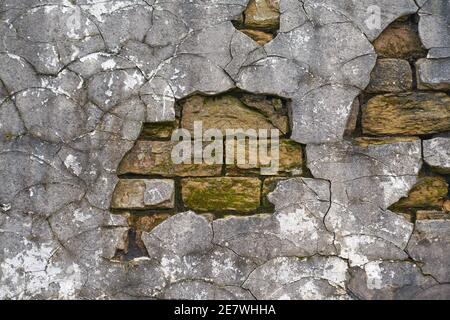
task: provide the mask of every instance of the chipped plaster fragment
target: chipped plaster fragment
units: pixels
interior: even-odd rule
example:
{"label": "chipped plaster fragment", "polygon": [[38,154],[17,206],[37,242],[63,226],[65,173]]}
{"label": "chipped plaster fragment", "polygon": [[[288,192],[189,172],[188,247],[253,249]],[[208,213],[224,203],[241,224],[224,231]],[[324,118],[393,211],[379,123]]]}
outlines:
{"label": "chipped plaster fragment", "polygon": [[375,289],[382,289],[384,288],[383,281],[383,268],[380,266],[381,262],[379,261],[374,261],[376,262],[371,262],[366,264],[364,267],[367,277],[367,287],[372,290]]}
{"label": "chipped plaster fragment", "polygon": [[7,204],[1,204],[1,208],[3,212],[9,212],[7,211],[11,210],[11,204],[9,203]]}
{"label": "chipped plaster fragment", "polygon": [[[64,267],[51,261],[53,255],[58,249],[54,244],[46,243],[38,245],[23,238],[22,245],[27,249],[12,256],[5,259],[0,265],[2,272],[0,279],[0,297],[6,299],[15,297],[21,299],[40,294],[45,290],[44,283],[57,282],[57,297],[61,299],[67,299],[74,298],[77,291],[82,286],[81,269],[77,264],[68,262]],[[22,270],[22,274],[17,272],[18,269]]]}

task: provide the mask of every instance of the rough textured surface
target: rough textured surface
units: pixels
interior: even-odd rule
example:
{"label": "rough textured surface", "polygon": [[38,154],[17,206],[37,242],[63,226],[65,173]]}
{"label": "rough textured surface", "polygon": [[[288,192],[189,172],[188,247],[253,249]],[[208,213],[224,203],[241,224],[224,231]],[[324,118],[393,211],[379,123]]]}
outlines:
{"label": "rough textured surface", "polygon": [[279,0],[250,0],[249,4],[247,8],[244,12],[244,24],[250,27],[257,29],[266,29],[270,30],[277,29],[279,26],[280,13],[279,10]]}
{"label": "rough textured surface", "polygon": [[423,142],[424,152],[424,159],[426,163],[439,172],[450,173],[450,137],[437,137]]}
{"label": "rough textured surface", "polygon": [[[363,265],[370,261],[380,259],[403,259],[407,257],[404,251],[413,229],[413,225],[400,216],[388,210],[388,207],[398,201],[402,196],[406,196],[416,181],[421,164],[421,147],[420,140],[412,141],[378,144],[371,144],[363,146],[346,142],[339,143],[332,145],[307,145],[308,166],[315,177],[332,181],[331,190],[331,205],[324,220],[328,229],[336,234],[335,243],[341,250],[341,255],[349,260],[350,266],[358,266]],[[394,162],[387,159],[396,159]]]}
{"label": "rough textured surface", "polygon": [[[421,140],[405,139],[348,141],[343,138],[356,111],[354,100],[368,84],[377,56],[372,42],[397,18],[419,12],[419,34],[431,60],[449,58],[448,0],[280,0],[279,30],[274,39],[262,46],[232,25],[247,8],[248,0],[201,1],[87,0],[74,1],[58,0],[0,0],[0,227],[0,299],[66,298],[103,299],[143,298],[234,299],[363,299],[450,298],[448,221],[419,221],[414,225],[388,209],[413,189],[422,165]],[[233,89],[289,99],[291,139],[306,145],[307,166],[313,178],[294,178],[281,182],[269,196],[275,207],[275,214],[223,218],[212,221],[191,211],[155,220],[139,230],[145,255],[123,260],[119,256],[131,254],[129,214],[111,214],[111,201],[118,182],[119,164],[136,142],[144,122],[165,123],[176,120],[176,101],[196,94],[220,95]],[[448,168],[446,141],[424,142],[425,160],[434,168]],[[419,68],[420,80],[440,89],[442,76],[432,71],[438,61]],[[381,7],[381,27],[372,29],[366,22],[370,5]],[[143,205],[159,202],[144,192]],[[266,115],[265,122],[274,125],[274,119]]]}
{"label": "rough textured surface", "polygon": [[419,12],[420,17],[419,28],[419,33],[425,48],[429,49],[428,58],[446,58],[450,57],[450,19],[448,14],[449,8],[449,2],[445,0],[444,1],[436,0],[431,0],[427,1],[422,1],[422,6]]}
{"label": "rough textured surface", "polygon": [[434,94],[428,93],[406,93],[397,95],[388,95],[378,96],[370,100],[363,109],[363,116],[362,123],[364,134],[379,136],[386,135],[423,135],[432,134],[450,131],[450,97],[443,93],[438,93]]}
{"label": "rough textured surface", "polygon": [[[288,175],[302,175],[303,156],[303,152],[300,144],[297,143],[290,140],[283,139],[278,142],[279,150],[279,163],[277,172],[269,172],[265,173],[259,169],[266,167],[267,169],[269,165],[262,164],[260,160],[255,164],[248,163],[241,164],[235,159],[235,163],[226,166],[226,174],[232,176],[243,174],[246,175]],[[257,145],[259,150],[266,146],[271,149],[271,144],[266,140],[259,140]],[[246,157],[248,158],[249,143],[246,143]],[[266,158],[270,160],[272,158],[269,151]],[[236,145],[234,149],[238,149]],[[261,160],[261,158],[257,159]]]}
{"label": "rough textured surface", "polygon": [[[445,210],[448,212],[442,211],[432,211],[418,210],[416,214],[416,220],[443,220],[450,219],[450,210]],[[444,207],[446,206],[444,203]]]}
{"label": "rough textured surface", "polygon": [[394,205],[394,208],[399,210],[409,208],[415,208],[442,209],[444,202],[447,198],[449,185],[447,183],[443,178],[439,177],[426,177],[419,180],[406,198],[402,199]]}
{"label": "rough textured surface", "polygon": [[417,70],[418,88],[423,89],[445,90],[450,91],[450,58],[445,59],[422,59],[418,61],[416,65]]}
{"label": "rough textured surface", "polygon": [[112,200],[111,207],[115,209],[138,209],[161,208],[174,208],[174,197],[175,189],[173,180],[138,180],[134,179],[132,180],[121,180],[117,185]]}
{"label": "rough textured surface", "polygon": [[248,217],[231,217],[213,221],[214,235],[214,242],[218,244],[229,248],[240,255],[248,257],[257,262],[264,262],[276,257],[289,256],[309,256],[317,254],[329,255],[336,252],[333,242],[333,236],[325,227],[323,220],[330,205],[330,187],[328,181],[311,179],[297,178],[281,182],[277,188],[269,197],[276,207],[275,215],[260,215]]}
{"label": "rough textured surface", "polygon": [[366,88],[366,92],[371,93],[379,93],[402,92],[412,90],[413,80],[412,71],[408,61],[397,59],[379,59],[371,75],[371,80],[368,87]]}
{"label": "rough textured surface", "polygon": [[408,251],[414,260],[418,261],[423,263],[423,269],[424,273],[432,275],[435,279],[441,283],[448,283],[450,279],[450,271],[448,267],[450,263],[450,252],[447,250],[450,242],[450,221],[434,220],[429,221],[421,221],[417,222],[415,231],[408,246]]}
{"label": "rough textured surface", "polygon": [[131,151],[124,157],[118,169],[118,174],[130,174],[153,175],[157,175],[169,177],[180,176],[213,176],[220,175],[222,169],[222,165],[194,164],[174,164],[171,157],[171,153],[172,149],[176,143],[168,141],[138,141]]}
{"label": "rough textured surface", "polygon": [[395,58],[404,59],[422,57],[426,55],[426,51],[423,47],[420,39],[410,24],[394,23],[386,29],[374,43],[374,46],[378,54],[383,58]]}
{"label": "rough textured surface", "polygon": [[260,204],[260,195],[261,183],[259,179],[255,178],[209,178],[205,179],[182,179],[182,198],[185,206],[198,212],[221,211],[251,212],[256,210]]}
{"label": "rough textured surface", "polygon": [[[225,134],[226,129],[241,129],[245,131],[249,129],[259,130],[264,129],[269,130],[274,129],[278,129],[285,134],[288,130],[288,121],[287,116],[277,115],[274,107],[266,119],[262,114],[248,108],[238,98],[231,96],[226,96],[215,98],[211,98],[198,96],[194,96],[183,103],[182,128],[186,129],[194,133],[194,125],[195,121],[202,121],[203,125],[203,130],[214,129],[219,129]],[[269,121],[272,117],[276,121]]]}

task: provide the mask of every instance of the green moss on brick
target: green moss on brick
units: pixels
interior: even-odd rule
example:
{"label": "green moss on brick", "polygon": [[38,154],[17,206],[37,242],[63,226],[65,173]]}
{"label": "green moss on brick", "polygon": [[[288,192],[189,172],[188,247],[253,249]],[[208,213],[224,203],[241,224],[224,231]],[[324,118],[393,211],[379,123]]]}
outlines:
{"label": "green moss on brick", "polygon": [[245,213],[253,212],[259,208],[260,204],[260,199],[261,181],[256,178],[203,178],[198,179],[182,179],[182,196],[184,204],[187,208],[200,212],[222,212],[233,211]]}

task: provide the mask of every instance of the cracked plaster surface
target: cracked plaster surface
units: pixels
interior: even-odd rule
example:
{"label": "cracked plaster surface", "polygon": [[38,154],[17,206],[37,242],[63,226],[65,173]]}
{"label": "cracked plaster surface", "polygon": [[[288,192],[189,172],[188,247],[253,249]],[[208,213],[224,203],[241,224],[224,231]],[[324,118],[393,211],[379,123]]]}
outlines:
{"label": "cracked plaster surface", "polygon": [[[420,30],[426,46],[441,55],[449,50],[444,36],[430,37],[435,23],[446,33],[443,13],[431,1],[345,0],[281,0],[280,30],[275,39],[262,47],[233,27],[231,21],[245,9],[248,0],[107,1],[103,0],[0,0],[0,132],[12,138],[0,140],[0,299],[65,298],[111,299],[134,298],[245,299],[353,299],[434,297],[448,293],[448,257],[448,250],[428,250],[423,240],[442,239],[448,246],[450,225],[441,223],[413,225],[387,208],[409,192],[423,162],[421,141],[398,142],[364,148],[342,139],[352,111],[353,101],[367,85],[377,57],[371,43],[396,18],[417,12],[421,15]],[[297,178],[282,182],[269,197],[276,209],[274,215],[224,218],[212,222],[192,212],[176,214],[142,237],[149,256],[126,262],[114,261],[115,251],[127,249],[128,219],[109,213],[111,197],[117,181],[116,168],[139,135],[143,122],[160,122],[174,120],[174,101],[195,93],[218,94],[234,88],[257,93],[277,95],[291,100],[292,139],[307,145],[308,166],[315,179]],[[382,27],[377,30],[368,29],[365,23],[366,8],[377,4],[382,10]]]}

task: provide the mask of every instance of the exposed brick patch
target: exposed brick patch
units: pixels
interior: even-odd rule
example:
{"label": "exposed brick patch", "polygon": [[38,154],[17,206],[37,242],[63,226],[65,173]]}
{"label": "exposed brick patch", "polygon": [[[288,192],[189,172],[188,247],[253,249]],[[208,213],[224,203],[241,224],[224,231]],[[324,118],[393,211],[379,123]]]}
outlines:
{"label": "exposed brick patch", "polygon": [[[113,197],[112,208],[117,211],[123,211],[147,215],[149,220],[155,217],[166,218],[175,213],[190,209],[200,213],[207,213],[217,217],[227,214],[248,214],[273,212],[273,207],[267,199],[268,193],[276,187],[276,182],[295,176],[301,176],[305,171],[303,150],[301,145],[289,139],[290,131],[288,101],[275,96],[255,95],[242,92],[233,92],[215,96],[205,96],[197,95],[178,101],[176,106],[177,112],[176,120],[172,122],[144,124],[141,135],[132,149],[122,160],[117,172],[120,178]],[[194,121],[202,121],[203,131],[210,129],[218,129],[225,135],[227,129],[257,130],[262,129],[270,130],[278,129],[280,133],[279,146],[279,171],[268,175],[261,170],[267,166],[258,153],[258,163],[250,164],[248,152],[250,147],[249,140],[246,141],[245,150],[246,163],[242,164],[236,160],[232,163],[224,161],[231,150],[226,148],[226,135],[223,142],[223,164],[194,163],[190,164],[174,164],[171,157],[172,150],[179,143],[171,140],[172,131],[177,128],[187,129],[194,139]],[[270,141],[259,139],[258,148],[268,145],[267,156],[271,158]],[[173,189],[158,190],[167,185],[173,185]],[[208,142],[203,142],[203,148],[208,147]],[[234,154],[238,152],[236,143],[234,147]]]}

